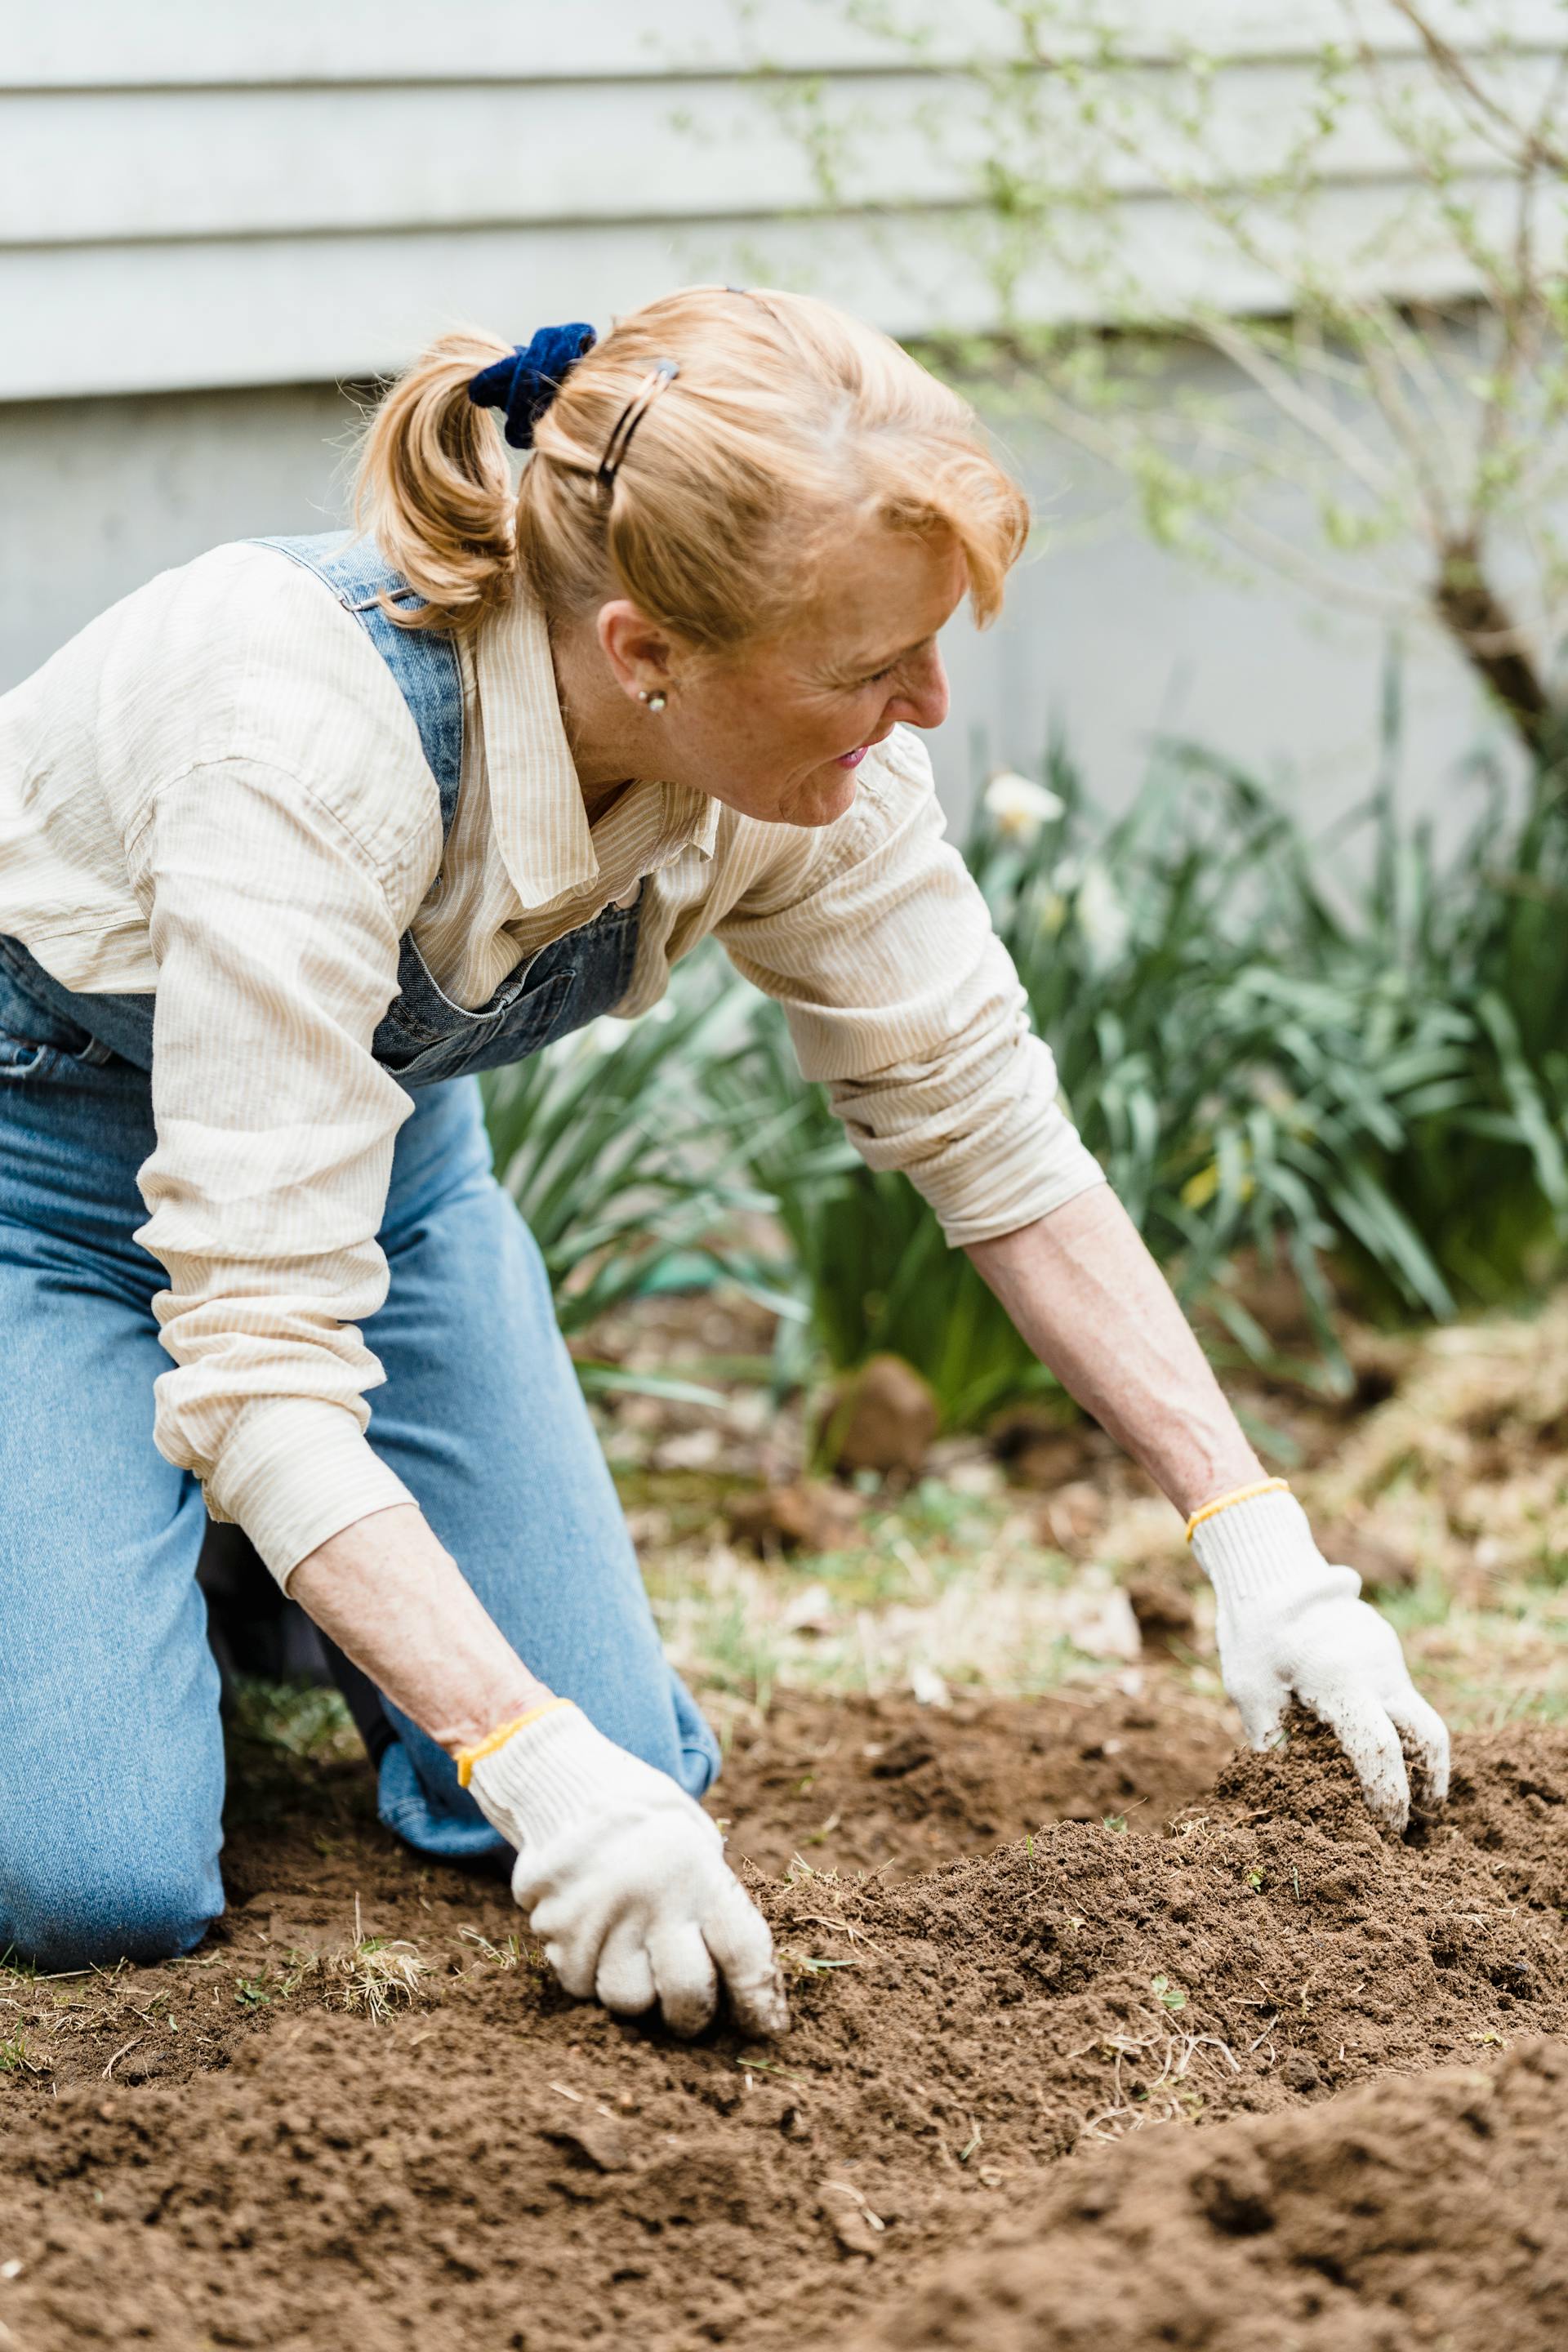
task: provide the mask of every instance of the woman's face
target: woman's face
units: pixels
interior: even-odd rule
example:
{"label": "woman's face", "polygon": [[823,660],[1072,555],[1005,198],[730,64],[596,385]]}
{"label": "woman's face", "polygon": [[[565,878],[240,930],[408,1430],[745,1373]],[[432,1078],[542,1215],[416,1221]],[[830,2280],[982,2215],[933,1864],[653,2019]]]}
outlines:
{"label": "woman's face", "polygon": [[[649,632],[626,674],[630,692],[663,688],[665,710],[652,718],[660,777],[695,788],[756,820],[814,827],[830,823],[852,805],[860,760],[900,722],[928,730],[940,725],[949,707],[948,683],[935,639],[964,593],[967,579],[957,542],[870,526],[846,541],[812,608],[786,635],[725,659],[695,662]],[[600,616],[601,644],[609,614],[636,608],[606,606]]]}

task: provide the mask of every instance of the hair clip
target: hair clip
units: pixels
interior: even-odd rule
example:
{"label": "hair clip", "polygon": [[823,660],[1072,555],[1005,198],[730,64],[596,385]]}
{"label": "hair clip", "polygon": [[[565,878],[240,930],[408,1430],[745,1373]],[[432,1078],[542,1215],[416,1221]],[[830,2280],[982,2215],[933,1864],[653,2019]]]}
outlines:
{"label": "hair clip", "polygon": [[679,364],[670,358],[658,359],[620,415],[611,431],[596,474],[600,486],[612,492],[616,473],[623,463],[633,435],[654,400],[679,373]]}

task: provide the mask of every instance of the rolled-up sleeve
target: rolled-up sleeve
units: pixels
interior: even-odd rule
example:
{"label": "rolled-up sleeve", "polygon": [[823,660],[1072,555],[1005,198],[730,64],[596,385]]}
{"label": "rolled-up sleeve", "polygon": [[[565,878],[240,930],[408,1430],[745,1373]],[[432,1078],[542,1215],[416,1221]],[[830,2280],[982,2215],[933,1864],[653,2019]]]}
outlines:
{"label": "rolled-up sleeve", "polygon": [[149,1217],[136,1237],[165,1267],[170,1286],[154,1300],[163,1343],[175,1366],[156,1382],[156,1442],[167,1459],[199,1477],[214,1517],[239,1522],[280,1580],[315,1547],[365,1513],[411,1499],[405,1485],[369,1446],[366,1393],[384,1375],[357,1327],[384,1303],[389,1277],[379,1241],[396,1132],[412,1108],[408,1095],[373,1059],[373,1034],[396,987],[401,909],[390,898],[385,873],[300,779],[253,761],[232,760],[197,769],[159,791],[135,859],[147,882],[150,941],[158,970],[153,1079],[156,1147],[139,1175]]}
{"label": "rolled-up sleeve", "polygon": [[1031,1029],[1026,994],[973,877],[943,835],[928,760],[919,739],[900,729],[880,750],[853,810],[801,865],[796,891],[764,883],[717,926],[735,967],[784,1006],[804,1076],[822,1083],[853,1141],[870,1167],[903,1170],[931,1203],[953,1245],[990,1239],[1032,1223],[1105,1178],[1059,1103],[1054,1056]]}

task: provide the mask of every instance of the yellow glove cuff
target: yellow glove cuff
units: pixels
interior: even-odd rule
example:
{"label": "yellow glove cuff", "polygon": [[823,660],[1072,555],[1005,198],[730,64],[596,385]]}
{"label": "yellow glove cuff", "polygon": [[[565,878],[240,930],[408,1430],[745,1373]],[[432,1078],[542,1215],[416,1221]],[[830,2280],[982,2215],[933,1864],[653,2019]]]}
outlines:
{"label": "yellow glove cuff", "polygon": [[1186,1522],[1185,1539],[1190,1544],[1195,1530],[1199,1525],[1234,1505],[1273,1492],[1289,1492],[1289,1480],[1277,1476],[1272,1478],[1249,1484],[1213,1500],[1195,1511]]}
{"label": "yellow glove cuff", "polygon": [[468,1788],[475,1763],[500,1748],[518,1732],[556,1710],[573,1706],[573,1701],[556,1696],[497,1727],[474,1746],[458,1751],[456,1758],[459,1785]]}

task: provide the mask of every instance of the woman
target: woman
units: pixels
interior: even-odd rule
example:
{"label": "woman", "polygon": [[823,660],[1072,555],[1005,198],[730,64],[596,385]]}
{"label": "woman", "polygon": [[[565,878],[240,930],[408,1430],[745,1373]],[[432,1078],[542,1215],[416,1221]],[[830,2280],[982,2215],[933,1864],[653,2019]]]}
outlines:
{"label": "woman", "polygon": [[[194,1574],[206,1514],[240,1523],[282,1583],[382,1694],[381,1818],[416,1848],[439,1856],[518,1850],[513,1890],[569,1992],[698,2031],[723,1989],[746,2032],[784,2023],[768,1936],[698,1804],[719,1759],[695,1705],[667,1667],[529,1238],[489,1172],[473,1073],[522,1056],[606,1009],[641,1013],[708,933],[786,1008],[799,1053],[873,1166],[907,1169],[1047,1364],[1163,1486],[1216,1588],[1221,1666],[1251,1738],[1267,1742],[1293,1694],[1333,1726],[1386,1823],[1407,1818],[1406,1744],[1429,1801],[1446,1791],[1447,1737],[1351,1571],[1325,1564],[1283,1482],[1265,1478],[1163,1281],[1057,1103],[1053,1066],[961,859],[946,846],[918,730],[947,710],[937,635],[964,594],[986,622],[1025,538],[1026,509],[960,402],[881,335],[802,297],[700,289],[637,311],[595,347],[587,329],[544,330],[525,351],[464,335],[437,343],[387,395],[367,437],[359,497],[367,536],[222,548],[130,596],[0,704],[0,1564],[8,1647],[0,1690],[0,1941],[50,1967],[189,1950],[221,1908],[218,1689]],[[515,491],[489,404],[529,456]]]}

